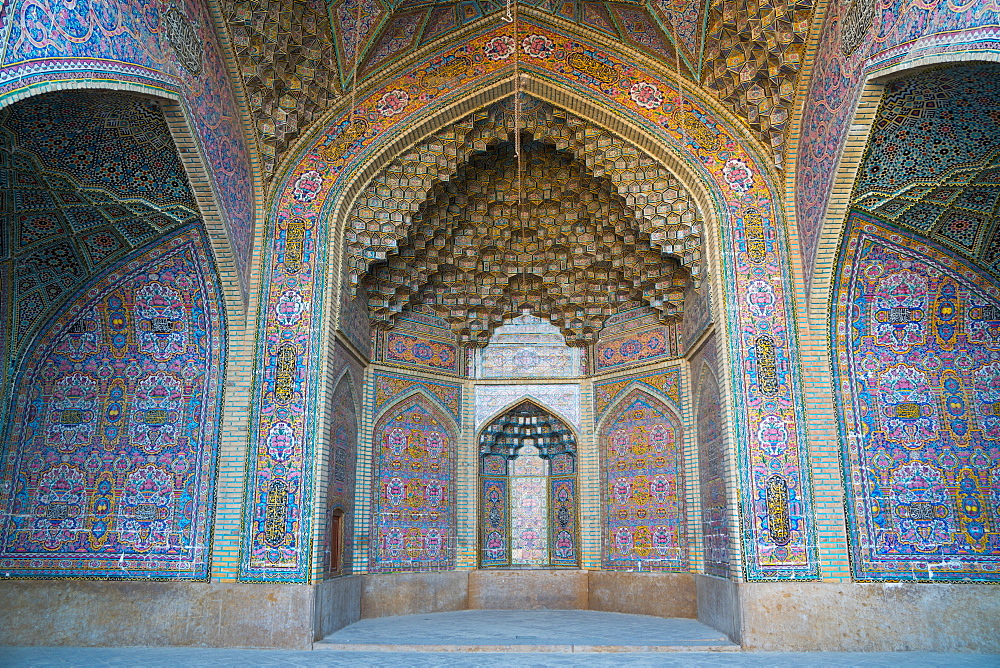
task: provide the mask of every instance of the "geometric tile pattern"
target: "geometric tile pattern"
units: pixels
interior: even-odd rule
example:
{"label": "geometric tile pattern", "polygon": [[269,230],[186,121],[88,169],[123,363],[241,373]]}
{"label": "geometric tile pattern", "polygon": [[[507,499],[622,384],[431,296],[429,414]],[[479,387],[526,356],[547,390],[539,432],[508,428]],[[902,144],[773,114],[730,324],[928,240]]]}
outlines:
{"label": "geometric tile pattern", "polygon": [[703,84],[717,92],[719,96],[755,133],[765,146],[771,148],[775,166],[784,167],[785,139],[784,135],[805,54],[805,43],[809,30],[814,0],[793,0],[777,3],[761,0],[709,0],[703,76]]}
{"label": "geometric tile pattern", "polygon": [[373,411],[375,415],[391,402],[401,397],[415,388],[420,388],[439,401],[441,405],[456,421],[460,421],[461,411],[461,385],[457,383],[438,382],[414,376],[377,371],[372,376],[372,381],[374,388],[374,404]]}
{"label": "geometric tile pattern", "polygon": [[967,256],[975,259],[994,272],[1000,272],[1000,240],[997,227],[1000,211],[1000,65],[984,64],[955,67],[896,80],[888,85],[872,131],[866,156],[857,175],[852,205],[889,221],[913,228]]}
{"label": "geometric tile pattern", "polygon": [[[48,89],[128,89],[179,98],[198,141],[189,159],[200,153],[207,163],[212,190],[204,195],[217,198],[239,274],[239,287],[245,294],[254,232],[254,188],[251,159],[229,73],[208,6],[203,0],[187,0],[139,6],[129,0],[104,0],[80,3],[73,0],[52,0],[41,6],[30,0],[5,2],[1,19],[4,44],[0,48],[0,97],[6,102]],[[130,126],[141,136],[142,124]],[[187,123],[178,116],[175,120],[182,125]],[[107,127],[113,135],[119,128]]]}
{"label": "geometric tile pattern", "polygon": [[850,218],[835,290],[830,336],[843,344],[835,348],[835,379],[844,433],[842,452],[854,576],[858,579],[881,581],[1000,581],[1000,396],[1000,302],[997,281],[918,235],[887,226],[869,216],[855,212]]}
{"label": "geometric tile pattern", "polygon": [[[639,375],[632,375],[599,382],[594,384],[595,409],[595,418],[600,419],[609,406],[614,403],[624,390],[635,383],[647,394],[671,400],[675,409],[679,410],[680,402],[680,392],[679,381],[680,373],[677,368]],[[656,392],[648,392],[653,388]]]}
{"label": "geometric tile pattern", "polygon": [[36,340],[25,361],[6,433],[0,484],[3,521],[0,525],[0,572],[6,577],[91,577],[117,579],[206,579],[208,575],[218,431],[226,350],[223,301],[207,240],[197,222],[110,270],[92,282],[82,284],[69,303]]}
{"label": "geometric tile pattern", "polygon": [[356,392],[351,383],[351,375],[345,374],[338,383],[331,399],[330,452],[327,476],[328,481],[324,507],[320,511],[326,514],[324,537],[324,574],[330,576],[350,574],[353,569],[354,524],[354,496],[356,480],[358,444],[358,416],[355,402]]}
{"label": "geometric tile pattern", "polygon": [[677,259],[666,256],[638,229],[608,179],[596,179],[571,156],[536,141],[522,144],[523,169],[521,183],[524,201],[518,208],[518,162],[511,142],[501,143],[473,156],[448,182],[436,185],[412,220],[409,233],[383,263],[374,263],[363,281],[373,322],[390,327],[394,316],[411,303],[423,303],[448,322],[461,344],[485,345],[494,329],[526,307],[560,327],[570,346],[593,342],[604,322],[622,302],[635,301],[651,305],[663,319],[679,318],[687,272],[679,270]]}
{"label": "geometric tile pattern", "polygon": [[288,148],[314,120],[318,118],[339,93],[340,82],[327,8],[321,3],[298,0],[222,0],[221,5],[246,90],[251,115],[256,126],[264,174],[270,176]]}
{"label": "geometric tile pattern", "polygon": [[14,356],[61,302],[94,274],[183,225],[198,220],[198,211],[164,118],[156,103],[124,94],[75,92],[41,95],[12,105],[0,113],[0,231],[6,253],[0,255],[0,268],[13,274],[11,291],[2,298],[10,302],[10,320],[3,326]]}
{"label": "geometric tile pattern", "polygon": [[972,2],[968,3],[934,2],[893,6],[892,10],[878,11],[880,5],[854,0],[830,0],[813,63],[808,92],[804,101],[796,163],[795,201],[803,264],[809,278],[822,232],[839,160],[852,125],[850,119],[856,108],[867,76],[876,76],[909,60],[916,62],[926,59],[931,62],[965,57],[995,60],[1000,48],[1000,33],[996,28],[1000,19],[995,3]]}

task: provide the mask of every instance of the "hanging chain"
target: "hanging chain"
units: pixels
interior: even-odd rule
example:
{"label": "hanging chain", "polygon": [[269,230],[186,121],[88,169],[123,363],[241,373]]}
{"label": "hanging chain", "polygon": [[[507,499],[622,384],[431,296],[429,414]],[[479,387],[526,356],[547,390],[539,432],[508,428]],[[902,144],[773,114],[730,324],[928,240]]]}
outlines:
{"label": "hanging chain", "polygon": [[674,27],[672,34],[674,43],[675,59],[675,66],[677,89],[677,111],[683,143],[686,146],[688,139],[685,118],[684,101],[683,86],[681,70],[680,47],[676,27]]}
{"label": "hanging chain", "polygon": [[354,119],[356,112],[356,100],[358,80],[358,74],[360,54],[360,29],[363,0],[356,0],[355,23],[354,27],[353,42],[354,51],[352,62],[352,88],[351,88],[349,125],[345,130],[346,133],[351,130],[354,123]]}

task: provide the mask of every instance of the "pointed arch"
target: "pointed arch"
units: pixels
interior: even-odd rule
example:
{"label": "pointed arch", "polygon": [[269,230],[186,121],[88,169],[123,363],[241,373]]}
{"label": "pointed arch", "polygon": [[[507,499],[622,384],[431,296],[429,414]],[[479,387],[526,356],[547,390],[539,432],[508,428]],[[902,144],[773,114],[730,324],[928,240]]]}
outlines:
{"label": "pointed arch", "polygon": [[[642,63],[631,63],[593,43],[561,33],[557,27],[532,25],[569,51],[596,53],[617,79],[627,76],[656,95],[645,99],[565,66],[565,54],[524,62],[526,91],[585,117],[638,145],[676,174],[701,208],[710,232],[706,235],[715,320],[729,338],[720,350],[726,394],[733,411],[746,417],[728,424],[745,455],[740,458],[741,514],[747,536],[746,579],[813,579],[818,572],[808,449],[806,445],[794,298],[796,283],[790,265],[787,229],[774,172],[756,142],[743,139],[739,122],[695,86],[684,87],[685,109],[674,109],[678,93],[670,76]],[[262,260],[261,304],[274,304],[284,289],[282,274],[294,273],[310,311],[285,331],[306,341],[300,363],[303,381],[293,404],[307,416],[306,433],[313,434],[310,404],[318,398],[323,349],[318,333],[338,326],[336,303],[340,299],[347,214],[376,172],[417,141],[454,119],[514,92],[507,63],[482,60],[480,66],[464,68],[458,49],[477,51],[503,28],[496,27],[478,34],[468,43],[418,62],[362,95],[355,108],[366,112],[355,117],[346,103],[332,111],[316,134],[304,142],[275,187]],[[767,494],[766,480],[750,463],[766,456],[753,435],[775,406],[787,426],[788,489],[798,501],[791,509],[803,530],[787,550],[771,541],[766,518],[754,510],[757,499]],[[270,389],[277,375],[276,351],[260,351],[257,359],[248,488],[256,486],[267,463],[260,437],[272,419]],[[422,91],[397,110],[379,102],[396,88]],[[262,340],[280,324],[271,308],[262,309],[257,334]],[[745,296],[750,289],[767,293],[767,308],[748,307]],[[257,539],[248,535],[246,551],[254,552]],[[302,446],[307,453],[312,448],[311,434]]]}
{"label": "pointed arch", "polygon": [[415,389],[390,405],[375,422],[372,434],[372,476],[368,573],[448,570],[455,567],[457,540],[456,482],[459,433],[453,419],[422,391]]}
{"label": "pointed arch", "polygon": [[638,391],[646,394],[663,403],[679,425],[683,423],[681,411],[675,400],[664,392],[644,382],[639,377],[630,381],[611,401],[599,414],[595,426],[595,432],[599,434],[610,418],[618,411],[618,407],[629,398],[632,393]]}
{"label": "pointed arch", "polygon": [[417,384],[408,388],[375,410],[372,416],[372,422],[376,423],[383,419],[387,413],[406,400],[418,396],[429,402],[440,413],[443,420],[448,423],[449,427],[458,433],[460,426],[458,419],[454,416],[449,407],[445,405],[441,399],[421,385]]}
{"label": "pointed arch", "polygon": [[521,399],[499,416],[489,421],[477,435],[479,470],[479,566],[486,567],[527,566],[557,568],[576,568],[580,566],[579,496],[576,435],[566,423],[547,410],[536,399]]}
{"label": "pointed arch", "polygon": [[[211,187],[211,168],[193,125],[193,121],[185,110],[183,98],[179,91],[169,88],[126,82],[92,80],[63,81],[44,81],[21,94],[0,98],[0,110],[29,101],[41,95],[52,93],[66,94],[94,92],[102,92],[110,96],[121,96],[154,101],[159,105],[180,163],[189,184],[208,238],[217,269],[223,277],[240,275],[240,267],[237,262],[230,236],[215,189]],[[222,281],[221,285],[227,308],[227,319],[232,325],[241,324],[246,315],[248,295],[240,281]],[[67,147],[67,155],[74,148]]]}
{"label": "pointed arch", "polygon": [[678,412],[644,388],[636,388],[624,394],[610,409],[598,433],[601,468],[602,507],[605,515],[602,519],[602,566],[609,570],[625,570],[685,571],[688,566],[686,506],[684,498],[684,444],[683,423]]}
{"label": "pointed arch", "polygon": [[482,420],[475,428],[476,442],[487,427],[512,409],[525,402],[529,402],[558,419],[572,432],[574,438],[579,444],[580,432],[580,425],[575,423],[562,412],[552,407],[548,402],[528,394],[524,394],[519,398],[508,403]]}
{"label": "pointed arch", "polygon": [[721,385],[715,365],[715,334],[705,340],[697,353],[692,368],[693,384],[692,401],[694,412],[694,438],[698,461],[700,506],[704,569],[706,573],[729,579],[731,564],[731,517],[729,489],[732,478],[725,438]]}

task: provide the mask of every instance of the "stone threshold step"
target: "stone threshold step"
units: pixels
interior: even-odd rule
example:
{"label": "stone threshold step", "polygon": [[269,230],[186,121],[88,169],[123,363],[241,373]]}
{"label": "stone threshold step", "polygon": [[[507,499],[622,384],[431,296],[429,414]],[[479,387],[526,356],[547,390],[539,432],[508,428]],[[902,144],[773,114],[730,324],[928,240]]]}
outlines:
{"label": "stone threshold step", "polygon": [[321,641],[312,643],[313,650],[353,651],[364,652],[459,652],[482,653],[521,653],[525,652],[552,653],[648,653],[671,652],[736,652],[741,650],[741,646],[734,644],[691,644],[613,645],[559,644],[393,644],[367,643],[334,643]]}

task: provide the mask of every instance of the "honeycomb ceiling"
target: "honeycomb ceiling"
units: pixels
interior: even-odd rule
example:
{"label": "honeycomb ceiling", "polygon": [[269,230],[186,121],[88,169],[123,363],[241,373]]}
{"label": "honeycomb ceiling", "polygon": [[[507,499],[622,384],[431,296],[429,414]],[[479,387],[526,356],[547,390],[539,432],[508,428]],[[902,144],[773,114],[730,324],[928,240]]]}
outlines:
{"label": "honeycomb ceiling", "polygon": [[393,316],[412,304],[425,304],[450,324],[462,344],[485,345],[494,329],[526,308],[559,326],[569,345],[592,343],[605,322],[626,301],[652,306],[664,320],[680,317],[689,274],[676,258],[665,254],[640,227],[609,178],[594,176],[570,154],[524,136],[522,145],[521,200],[518,204],[518,163],[512,141],[497,142],[471,157],[450,181],[437,183],[414,217],[408,234],[386,260],[374,265],[363,280],[374,322],[391,327]]}
{"label": "honeycomb ceiling", "polygon": [[[356,68],[360,84],[383,73],[387,67],[435,41],[443,46],[451,44],[457,30],[474,22],[502,21],[506,3],[495,0],[462,0],[458,2],[436,2],[432,0],[335,0],[327,5],[315,0],[221,0],[222,12],[232,40],[261,149],[265,176],[271,177],[291,143],[349,88]],[[766,2],[759,0],[656,0],[609,2],[582,0],[522,0],[518,7],[534,18],[568,21],[603,35],[603,45],[611,50],[623,43],[660,61],[666,70],[676,70],[679,61],[684,74],[712,91],[747,124],[749,132],[772,150],[775,164],[783,167],[786,125],[797,85],[814,4],[813,0]]]}

